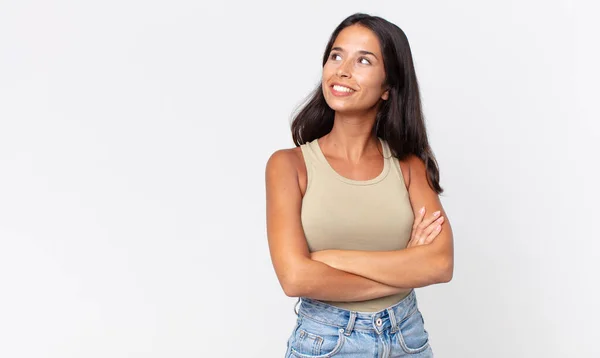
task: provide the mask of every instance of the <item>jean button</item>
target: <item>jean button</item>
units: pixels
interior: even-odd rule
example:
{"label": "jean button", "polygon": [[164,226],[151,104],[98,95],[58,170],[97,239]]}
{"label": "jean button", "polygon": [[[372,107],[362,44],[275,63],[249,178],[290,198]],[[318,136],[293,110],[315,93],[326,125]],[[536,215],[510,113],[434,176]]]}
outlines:
{"label": "jean button", "polygon": [[381,326],[382,325],[382,321],[381,318],[377,318],[376,322],[375,322],[377,326]]}

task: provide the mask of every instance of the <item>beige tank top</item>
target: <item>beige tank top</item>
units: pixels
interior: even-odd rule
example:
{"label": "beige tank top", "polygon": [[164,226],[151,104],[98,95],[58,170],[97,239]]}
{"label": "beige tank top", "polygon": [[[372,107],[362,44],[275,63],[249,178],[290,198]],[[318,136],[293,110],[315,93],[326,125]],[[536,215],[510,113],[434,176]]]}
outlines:
{"label": "beige tank top", "polygon": [[[363,181],[346,178],[337,173],[329,164],[316,139],[300,146],[303,154],[307,170],[307,188],[302,201],[301,216],[302,224],[310,252],[331,249],[377,251],[405,249],[410,238],[414,217],[408,194],[397,158],[393,157],[386,141],[380,139],[383,148],[384,164],[382,172],[375,178]],[[412,289],[408,289],[398,294],[364,301],[348,302],[322,301],[345,309],[362,312],[375,312],[395,304],[408,295]]]}

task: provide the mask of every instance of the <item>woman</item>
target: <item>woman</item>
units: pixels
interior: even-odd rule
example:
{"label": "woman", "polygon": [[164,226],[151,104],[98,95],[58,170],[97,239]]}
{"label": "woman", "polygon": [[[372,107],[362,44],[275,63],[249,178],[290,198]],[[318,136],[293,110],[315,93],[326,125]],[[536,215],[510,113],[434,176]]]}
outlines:
{"label": "woman", "polygon": [[267,229],[271,258],[279,281],[286,295],[299,298],[296,324],[287,343],[286,357],[312,358],[319,357],[433,357],[422,315],[418,308],[414,288],[451,281],[453,273],[453,238],[451,228],[438,197],[442,190],[436,160],[428,143],[417,82],[408,40],[400,28],[381,18],[358,13],[346,18],[334,31],[326,47],[323,60],[322,82],[292,122],[292,134],[296,148],[275,151],[266,164]]}

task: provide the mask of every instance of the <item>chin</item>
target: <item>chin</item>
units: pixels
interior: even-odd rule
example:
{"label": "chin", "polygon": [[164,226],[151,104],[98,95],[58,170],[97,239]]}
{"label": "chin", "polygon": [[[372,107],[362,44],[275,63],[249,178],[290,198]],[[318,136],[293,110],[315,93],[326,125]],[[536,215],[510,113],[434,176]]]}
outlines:
{"label": "chin", "polygon": [[349,110],[355,109],[355,105],[351,103],[348,103],[348,101],[343,99],[339,99],[333,96],[325,96],[325,100],[328,106],[332,109],[337,111],[340,110],[340,111]]}
{"label": "chin", "polygon": [[343,105],[344,104],[341,105],[338,103],[327,101],[328,106],[333,110],[337,112],[351,112],[356,110],[356,108],[351,107]]}
{"label": "chin", "polygon": [[344,102],[344,100],[338,100],[334,98],[328,98],[326,97],[325,99],[328,106],[333,110],[337,112],[349,112],[347,113],[361,111],[365,110],[366,109],[360,106],[356,106],[356,105],[357,104]]}
{"label": "chin", "polygon": [[362,108],[347,107],[343,106],[337,106],[331,107],[331,106],[329,107],[337,113],[344,114],[359,114],[366,111]]}

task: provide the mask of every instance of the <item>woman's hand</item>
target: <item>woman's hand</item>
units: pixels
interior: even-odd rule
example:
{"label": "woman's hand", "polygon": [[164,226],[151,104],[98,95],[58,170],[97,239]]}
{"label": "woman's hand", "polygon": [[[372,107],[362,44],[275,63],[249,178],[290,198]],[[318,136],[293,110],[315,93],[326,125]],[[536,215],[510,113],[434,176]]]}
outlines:
{"label": "woman's hand", "polygon": [[428,218],[424,220],[426,209],[423,207],[419,212],[415,218],[414,221],[410,240],[407,245],[407,248],[431,243],[438,235],[441,231],[441,225],[444,221],[444,217],[440,216],[440,211],[436,211]]}

